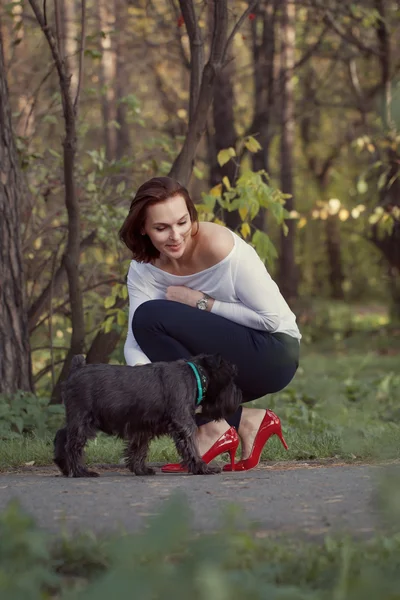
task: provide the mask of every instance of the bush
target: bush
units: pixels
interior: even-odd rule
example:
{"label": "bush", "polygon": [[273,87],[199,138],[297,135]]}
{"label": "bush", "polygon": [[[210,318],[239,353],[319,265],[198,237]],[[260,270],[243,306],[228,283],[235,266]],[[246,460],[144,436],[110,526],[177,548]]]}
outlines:
{"label": "bush", "polygon": [[9,439],[18,438],[28,433],[35,433],[38,437],[43,437],[54,430],[63,419],[65,411],[63,406],[57,405],[49,405],[47,399],[39,398],[30,393],[20,391],[14,394],[4,394],[0,395],[0,439]]}
{"label": "bush", "polygon": [[367,598],[371,600],[389,600],[397,598],[400,585],[400,536],[396,535],[378,537],[369,541],[355,541],[348,538],[335,539],[329,536],[321,543],[312,543],[299,540],[280,540],[258,537],[255,530],[238,530],[234,521],[235,510],[228,514],[217,533],[194,535],[190,528],[191,518],[187,503],[178,498],[172,498],[165,505],[161,514],[148,520],[142,532],[100,540],[90,534],[67,536],[54,540],[38,530],[33,521],[22,512],[16,503],[11,503],[0,517],[0,597],[15,600],[39,600],[52,597],[62,600],[123,600],[130,598],[161,600],[168,597],[177,600],[261,600],[265,599],[308,600],[355,600]]}

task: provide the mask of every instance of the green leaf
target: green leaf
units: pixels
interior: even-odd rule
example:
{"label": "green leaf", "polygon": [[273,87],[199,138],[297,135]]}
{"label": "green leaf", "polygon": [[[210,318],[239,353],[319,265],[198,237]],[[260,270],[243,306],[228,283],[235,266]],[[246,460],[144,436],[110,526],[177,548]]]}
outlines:
{"label": "green leaf", "polygon": [[61,157],[60,153],[59,153],[51,148],[48,148],[49,153],[53,156],[57,158],[61,158]]}
{"label": "green leaf", "polygon": [[105,333],[109,333],[112,329],[113,323],[113,318],[107,318],[105,322],[103,324],[103,329]]}
{"label": "green leaf", "polygon": [[228,163],[230,159],[236,156],[236,152],[234,148],[230,147],[231,148],[224,149],[219,152],[217,156],[217,158],[218,162],[221,167]]}
{"label": "green leaf", "polygon": [[118,325],[122,327],[122,326],[126,325],[127,319],[125,311],[121,310],[118,310],[117,313],[117,321]]}
{"label": "green leaf", "polygon": [[54,115],[46,115],[43,119],[43,123],[56,124],[57,124],[58,120],[57,119]]}
{"label": "green leaf", "polygon": [[251,153],[255,153],[262,149],[261,145],[259,143],[254,137],[250,136],[245,140],[244,144],[245,146]]}
{"label": "green leaf", "polygon": [[226,176],[224,176],[222,180],[223,183],[227,190],[231,190],[231,185],[228,177]]}
{"label": "green leaf", "polygon": [[102,53],[100,51],[92,49],[85,49],[84,54],[86,55],[84,56],[89,56],[94,59],[98,59],[102,57]]}
{"label": "green leaf", "polygon": [[253,235],[252,239],[252,243],[260,257],[264,261],[268,261],[271,265],[273,259],[277,258],[277,252],[275,247],[272,243],[268,235],[261,230],[257,230]]}
{"label": "green leaf", "polygon": [[380,190],[384,188],[386,184],[387,180],[387,173],[385,170],[380,176],[378,180],[377,186],[378,190]]}
{"label": "green leaf", "polygon": [[108,296],[107,296],[104,301],[104,307],[107,309],[112,307],[115,303],[115,297],[112,295]]}
{"label": "green leaf", "polygon": [[240,230],[242,236],[245,240],[251,232],[251,230],[249,224],[246,222],[242,224]]}
{"label": "green leaf", "polygon": [[116,188],[116,192],[119,196],[121,194],[125,191],[126,185],[125,181],[121,181],[117,186]]}
{"label": "green leaf", "polygon": [[12,422],[13,422],[19,433],[22,433],[24,428],[24,422],[22,418],[20,417],[14,417]]}
{"label": "green leaf", "polygon": [[198,167],[194,166],[193,171],[194,176],[198,179],[201,180],[204,178],[204,173]]}
{"label": "green leaf", "polygon": [[368,185],[364,178],[360,178],[357,183],[357,190],[359,194],[363,194],[367,192],[368,188]]}

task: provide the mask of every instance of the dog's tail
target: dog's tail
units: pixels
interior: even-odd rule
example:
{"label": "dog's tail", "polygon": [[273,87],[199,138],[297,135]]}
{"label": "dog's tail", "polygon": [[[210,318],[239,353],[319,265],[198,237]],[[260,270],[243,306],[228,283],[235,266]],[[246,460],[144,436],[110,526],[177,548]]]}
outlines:
{"label": "dog's tail", "polygon": [[75,355],[72,359],[70,367],[69,375],[70,375],[76,371],[77,369],[81,368],[86,365],[86,360],[84,356],[85,355]]}

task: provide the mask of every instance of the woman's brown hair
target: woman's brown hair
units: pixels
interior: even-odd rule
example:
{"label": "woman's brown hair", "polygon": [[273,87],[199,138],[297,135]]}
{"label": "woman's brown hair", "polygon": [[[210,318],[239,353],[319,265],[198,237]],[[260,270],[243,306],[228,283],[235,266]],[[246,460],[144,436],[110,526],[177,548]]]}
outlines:
{"label": "woman's brown hair", "polygon": [[119,237],[131,251],[133,255],[133,259],[139,262],[149,262],[159,257],[159,251],[156,249],[147,235],[142,235],[142,232],[146,217],[146,210],[148,206],[158,203],[179,195],[185,199],[186,204],[192,223],[198,223],[198,214],[195,206],[189,195],[187,189],[174,179],[167,177],[154,177],[141,185],[131,203],[129,213],[122,226],[119,232]]}

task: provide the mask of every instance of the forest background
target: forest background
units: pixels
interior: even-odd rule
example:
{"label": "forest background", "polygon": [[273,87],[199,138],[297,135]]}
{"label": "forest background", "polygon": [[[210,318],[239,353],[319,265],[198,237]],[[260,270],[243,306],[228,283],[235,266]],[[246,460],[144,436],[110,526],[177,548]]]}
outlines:
{"label": "forest background", "polygon": [[[374,462],[398,463],[400,455],[400,181],[400,2],[389,0],[0,0],[0,471],[28,470],[52,463],[54,430],[65,420],[59,389],[74,354],[85,352],[88,362],[124,363],[123,348],[128,325],[126,279],[130,257],[117,235],[138,185],[154,175],[169,174],[188,186],[202,219],[224,223],[255,246],[297,316],[302,335],[301,360],[296,376],[287,389],[253,403],[278,412],[289,447],[288,453],[272,438],[261,457],[273,461],[327,462],[331,464]],[[138,597],[165,597],[165,589],[182,598],[264,597],[311,598],[394,598],[399,588],[400,479],[393,469],[377,492],[393,534],[360,544],[327,536],[322,544],[282,544],[223,526],[221,537],[188,541],[189,520],[181,506],[169,508],[141,536],[109,546],[92,535],[62,537],[52,546],[14,504],[0,514],[0,586],[8,597],[71,597],[70,588],[78,587],[82,598],[119,597],[136,590]],[[87,464],[115,465],[121,460],[122,441],[102,435],[87,444]],[[171,439],[153,442],[149,459],[154,462],[178,460]]]}
{"label": "forest background", "polygon": [[255,246],[297,315],[306,346],[323,338],[339,342],[349,337],[364,319],[389,336],[396,335],[400,314],[400,196],[399,192],[400,56],[400,3],[390,0],[367,0],[345,3],[335,0],[217,0],[72,0],[1,2],[2,183],[1,259],[4,279],[0,329],[3,350],[0,390],[5,393],[27,390],[56,404],[72,355],[84,351],[89,362],[124,362],[123,346],[128,324],[125,280],[130,257],[117,235],[137,186],[154,175],[171,174],[188,186],[203,219],[225,223]]}

